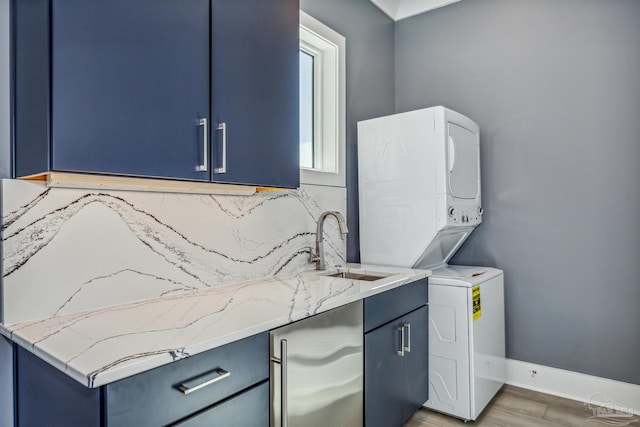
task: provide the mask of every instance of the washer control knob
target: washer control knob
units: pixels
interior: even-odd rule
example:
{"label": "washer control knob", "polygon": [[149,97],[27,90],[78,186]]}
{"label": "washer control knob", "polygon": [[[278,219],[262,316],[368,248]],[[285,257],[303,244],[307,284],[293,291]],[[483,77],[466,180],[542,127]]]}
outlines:
{"label": "washer control knob", "polygon": [[483,209],[482,207],[478,207],[478,214],[481,215],[483,214]]}
{"label": "washer control knob", "polygon": [[455,213],[455,208],[453,207],[449,207],[448,211],[448,215],[451,217],[453,217]]}

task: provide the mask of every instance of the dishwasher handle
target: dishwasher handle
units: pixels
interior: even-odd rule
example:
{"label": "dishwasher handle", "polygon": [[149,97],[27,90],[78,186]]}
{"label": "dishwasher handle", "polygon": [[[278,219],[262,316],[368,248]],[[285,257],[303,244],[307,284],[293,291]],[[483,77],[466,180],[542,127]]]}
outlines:
{"label": "dishwasher handle", "polygon": [[288,401],[287,391],[287,340],[285,339],[280,340],[281,357],[279,358],[273,356],[269,359],[274,363],[279,364],[281,367],[280,389],[281,417],[280,415],[281,423],[281,427],[288,427],[287,406],[287,399]]}

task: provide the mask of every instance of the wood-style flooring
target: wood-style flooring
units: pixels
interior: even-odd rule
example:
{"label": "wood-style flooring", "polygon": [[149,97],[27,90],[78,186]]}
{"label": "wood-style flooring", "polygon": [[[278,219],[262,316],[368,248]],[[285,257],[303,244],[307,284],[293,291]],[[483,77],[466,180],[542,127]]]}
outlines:
{"label": "wood-style flooring", "polygon": [[[478,427],[535,427],[558,426],[586,426],[595,427],[608,425],[595,420],[587,421],[588,418],[594,415],[592,409],[580,402],[507,385],[505,385],[488,405],[476,422],[465,423],[461,420],[422,408],[402,427],[448,427],[453,426]],[[635,416],[627,421],[636,421],[629,424],[631,426],[640,426],[640,416]]]}

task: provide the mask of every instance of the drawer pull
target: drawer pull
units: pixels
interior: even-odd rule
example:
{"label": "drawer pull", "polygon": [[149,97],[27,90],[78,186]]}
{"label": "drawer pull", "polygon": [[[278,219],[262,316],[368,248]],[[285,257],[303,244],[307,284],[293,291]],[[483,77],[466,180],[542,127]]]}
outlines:
{"label": "drawer pull", "polygon": [[220,368],[214,370],[201,376],[185,382],[181,384],[178,388],[182,393],[186,395],[206,387],[217,382],[222,380],[230,376],[230,372]]}

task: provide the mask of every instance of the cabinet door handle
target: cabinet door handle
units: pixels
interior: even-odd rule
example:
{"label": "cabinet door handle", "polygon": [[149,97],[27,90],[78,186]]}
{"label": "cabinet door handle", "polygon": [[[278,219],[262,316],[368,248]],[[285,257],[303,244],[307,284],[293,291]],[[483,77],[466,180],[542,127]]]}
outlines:
{"label": "cabinet door handle", "polygon": [[201,376],[185,382],[181,384],[178,388],[181,392],[186,395],[191,393],[202,389],[226,378],[230,376],[230,372],[227,371],[221,368],[218,368]]}
{"label": "cabinet door handle", "polygon": [[226,157],[227,135],[226,127],[226,123],[222,122],[218,124],[216,130],[221,131],[222,133],[222,145],[221,166],[215,169],[215,173],[224,174],[226,173],[226,166],[227,162]]}
{"label": "cabinet door handle", "polygon": [[410,352],[411,350],[411,327],[410,323],[405,322],[403,326],[407,331],[407,344],[404,348],[404,349],[406,352]]}
{"label": "cabinet door handle", "polygon": [[404,357],[405,353],[405,329],[403,324],[402,326],[398,326],[397,329],[400,332],[401,336],[401,344],[400,349],[401,350],[397,351],[397,355],[401,357]]}
{"label": "cabinet door handle", "polygon": [[196,166],[196,171],[208,171],[208,122],[206,118],[201,118],[198,125],[203,127],[203,159],[202,164]]}
{"label": "cabinet door handle", "polygon": [[288,412],[287,403],[288,399],[287,386],[287,340],[285,339],[280,340],[281,358],[271,357],[271,361],[275,363],[280,364],[281,368],[280,390],[281,412],[281,427],[287,427],[288,423],[287,410]]}

